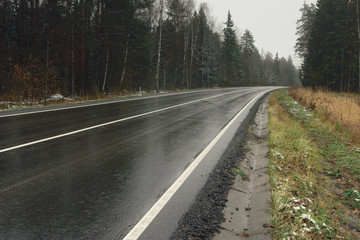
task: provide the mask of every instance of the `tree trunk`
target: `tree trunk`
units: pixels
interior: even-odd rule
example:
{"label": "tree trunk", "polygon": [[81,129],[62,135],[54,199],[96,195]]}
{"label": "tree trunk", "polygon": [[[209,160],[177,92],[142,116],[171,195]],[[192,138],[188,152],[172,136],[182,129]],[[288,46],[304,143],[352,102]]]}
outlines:
{"label": "tree trunk", "polygon": [[359,1],[357,0],[357,19],[358,35],[359,45],[358,49],[359,47],[358,60],[359,61],[358,68],[358,79],[359,83],[358,87],[359,87],[358,91],[360,92],[360,21],[359,16],[360,18],[359,13]]}
{"label": "tree trunk", "polygon": [[72,74],[71,81],[72,93],[72,97],[74,97],[75,91],[75,68],[74,51],[74,21],[72,20],[71,37],[71,60]]}
{"label": "tree trunk", "polygon": [[80,94],[83,94],[85,90],[85,77],[84,79],[85,73],[85,42],[84,35],[86,24],[85,16],[84,11],[84,1],[82,0],[80,0],[80,4],[81,8],[80,13],[81,18],[81,22],[83,25],[84,30],[81,30],[80,35],[80,67],[81,71],[80,75],[81,83],[81,87]]}
{"label": "tree trunk", "polygon": [[126,49],[125,53],[124,62],[122,74],[120,82],[119,88],[120,90],[125,76],[126,70],[126,66],[128,57],[128,53],[129,43],[130,33],[128,33],[127,38]]}
{"label": "tree trunk", "polygon": [[3,4],[2,15],[3,19],[2,20],[3,26],[1,26],[0,31],[0,42],[1,46],[4,46],[4,43],[3,42],[5,38],[4,35],[5,37],[5,27],[7,24],[6,19],[7,15],[6,10],[7,5],[7,1],[4,0]]}
{"label": "tree trunk", "polygon": [[71,70],[71,96],[74,97],[74,80],[75,76],[74,55],[74,20],[72,16],[71,17],[72,11],[72,7],[73,7],[72,3],[74,3],[70,0],[67,0],[67,18],[70,19],[71,23],[71,31],[69,51],[70,51],[70,63],[69,63]]}
{"label": "tree trunk", "polygon": [[98,34],[100,29],[100,21],[101,5],[101,0],[97,0],[97,4],[95,16],[95,28],[96,34]]}
{"label": "tree trunk", "polygon": [[[346,88],[347,90],[345,91],[349,92],[350,90],[350,84],[351,76],[351,72],[349,69],[348,74],[347,81],[346,85],[347,84]],[[352,56],[352,52],[350,49],[349,56],[349,62],[351,62]],[[355,54],[356,56],[356,53]]]}
{"label": "tree trunk", "polygon": [[344,88],[344,66],[345,68],[344,64],[345,66],[344,59],[344,52],[342,52],[341,65],[341,70],[340,85],[340,92],[343,92]]}
{"label": "tree trunk", "polygon": [[45,79],[44,96],[44,105],[46,105],[48,83],[49,77],[49,73],[48,75],[49,69],[49,40],[50,42],[49,37],[49,28],[48,30],[46,44],[46,57],[45,74]]}
{"label": "tree trunk", "polygon": [[204,72],[205,66],[204,62],[205,42],[205,32],[203,35],[202,49],[201,58],[201,86],[203,89],[204,85]]}
{"label": "tree trunk", "polygon": [[35,19],[36,23],[34,24],[36,24],[35,28],[36,30],[36,34],[39,34],[39,9],[40,3],[39,5],[39,0],[37,0],[35,1],[36,15]]}
{"label": "tree trunk", "polygon": [[89,1],[86,1],[85,4],[85,29],[84,39],[85,53],[85,79],[86,83],[85,88],[88,94],[92,92],[93,91],[93,87],[91,86],[90,71],[90,56],[91,56],[89,44],[88,45],[90,38],[88,31],[90,28],[91,13],[89,11],[87,3]]}
{"label": "tree trunk", "polygon": [[182,86],[185,86],[185,82],[188,83],[187,65],[187,60],[186,55],[187,57],[187,51],[188,37],[186,32],[186,28],[185,27],[184,40],[184,52],[183,59],[184,63],[183,74],[183,79]]}
{"label": "tree trunk", "polygon": [[156,78],[156,92],[159,92],[159,81],[160,67],[161,57],[162,39],[162,20],[163,16],[164,2],[163,0],[160,0],[160,8],[159,25],[159,35],[158,48],[157,61]]}
{"label": "tree trunk", "polygon": [[211,61],[212,51],[210,43],[211,41],[210,39],[209,42],[208,49],[209,53],[208,51],[207,66],[207,73],[206,71],[208,86],[206,87],[210,88],[210,77],[211,65]]}
{"label": "tree trunk", "polygon": [[164,70],[163,75],[163,90],[165,93],[166,87],[166,70],[165,65],[164,63],[163,72]]}
{"label": "tree trunk", "polygon": [[[105,89],[107,78],[108,71],[109,55],[109,44],[107,43],[106,59],[105,68],[104,78],[103,82],[102,91],[103,95],[105,93]],[[107,35],[108,36],[106,32],[106,38],[107,40],[108,38]]]}
{"label": "tree trunk", "polygon": [[191,27],[191,33],[192,37],[191,50],[190,62],[189,71],[189,79],[187,83],[187,89],[191,88],[192,76],[192,69],[194,53],[196,45],[199,29],[200,21],[198,21],[195,37],[193,34],[193,27]]}

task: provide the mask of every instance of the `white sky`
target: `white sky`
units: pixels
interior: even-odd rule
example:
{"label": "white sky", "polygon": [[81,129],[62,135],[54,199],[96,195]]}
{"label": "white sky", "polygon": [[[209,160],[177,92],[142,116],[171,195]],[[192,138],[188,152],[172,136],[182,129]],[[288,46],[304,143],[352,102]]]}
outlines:
{"label": "white sky", "polygon": [[226,22],[228,10],[230,10],[236,28],[240,30],[240,33],[243,33],[245,29],[249,29],[252,33],[254,37],[256,47],[257,47],[261,53],[262,48],[265,52],[270,51],[274,56],[278,51],[279,57],[283,57],[287,58],[291,54],[295,65],[300,65],[300,60],[295,55],[294,48],[296,40],[296,22],[301,16],[300,9],[305,1],[309,4],[312,3],[316,3],[316,0],[196,0],[198,5],[203,2],[207,2],[211,12],[211,16],[213,16],[221,27],[221,29],[225,26],[222,22]]}

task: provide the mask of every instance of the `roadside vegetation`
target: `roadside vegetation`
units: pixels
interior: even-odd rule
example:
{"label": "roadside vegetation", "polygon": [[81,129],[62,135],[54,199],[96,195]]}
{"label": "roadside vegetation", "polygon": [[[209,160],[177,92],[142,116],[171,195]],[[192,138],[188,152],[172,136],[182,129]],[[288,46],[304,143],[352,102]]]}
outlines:
{"label": "roadside vegetation", "polygon": [[359,124],[360,104],[358,95],[346,95],[322,92],[314,92],[310,90],[299,88],[293,88],[289,90],[278,91],[271,95],[269,106],[269,126],[270,130],[269,143],[269,157],[270,161],[269,170],[271,182],[272,202],[272,215],[271,222],[273,239],[360,239],[360,171]]}
{"label": "roadside vegetation", "polygon": [[310,88],[291,88],[289,91],[289,95],[306,107],[319,113],[322,122],[326,123],[328,127],[335,127],[335,130],[345,136],[347,140],[354,144],[360,145],[360,96],[359,94],[328,92],[321,90],[315,91]]}

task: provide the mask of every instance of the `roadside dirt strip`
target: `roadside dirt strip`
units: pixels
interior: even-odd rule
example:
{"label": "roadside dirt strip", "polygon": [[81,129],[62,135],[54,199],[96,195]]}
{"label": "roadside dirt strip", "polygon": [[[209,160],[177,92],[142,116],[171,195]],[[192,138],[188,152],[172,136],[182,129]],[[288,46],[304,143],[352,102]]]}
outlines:
{"label": "roadside dirt strip", "polygon": [[266,98],[260,106],[255,118],[255,122],[252,127],[251,133],[248,136],[248,140],[245,146],[246,149],[250,149],[245,154],[244,158],[239,159],[235,166],[239,170],[234,182],[228,194],[228,201],[223,211],[226,221],[221,224],[222,230],[213,238],[216,240],[237,240],[241,239],[254,240],[271,239],[268,230],[268,224],[270,204],[269,201],[271,196],[270,193],[269,177],[266,172],[269,162],[267,158],[268,148],[267,144],[268,124],[268,98]]}

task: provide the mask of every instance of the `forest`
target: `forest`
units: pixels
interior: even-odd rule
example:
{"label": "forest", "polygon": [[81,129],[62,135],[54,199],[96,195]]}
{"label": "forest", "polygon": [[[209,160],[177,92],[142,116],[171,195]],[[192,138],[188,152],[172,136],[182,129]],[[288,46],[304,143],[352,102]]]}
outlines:
{"label": "forest", "polygon": [[297,33],[298,37],[296,45],[296,52],[304,59],[300,70],[300,77],[303,85],[307,87],[318,88],[335,91],[360,92],[360,77],[359,73],[360,69],[360,42],[359,13],[359,0],[318,0],[316,5],[304,3],[303,7],[301,11],[302,16],[298,21]]}
{"label": "forest", "polygon": [[[230,10],[224,17],[222,29],[218,30],[217,25],[210,13],[209,6],[203,3],[198,8],[195,0],[39,0],[1,0],[0,5],[0,99],[19,101],[40,101],[56,93],[71,97],[105,94],[125,94],[132,91],[158,91],[184,89],[265,85],[298,85],[297,70],[293,64],[291,57],[285,58],[257,49],[254,44],[255,40],[249,29],[240,34],[235,27]],[[344,56],[345,63],[349,60],[348,56]],[[356,56],[353,51],[351,60]]]}

